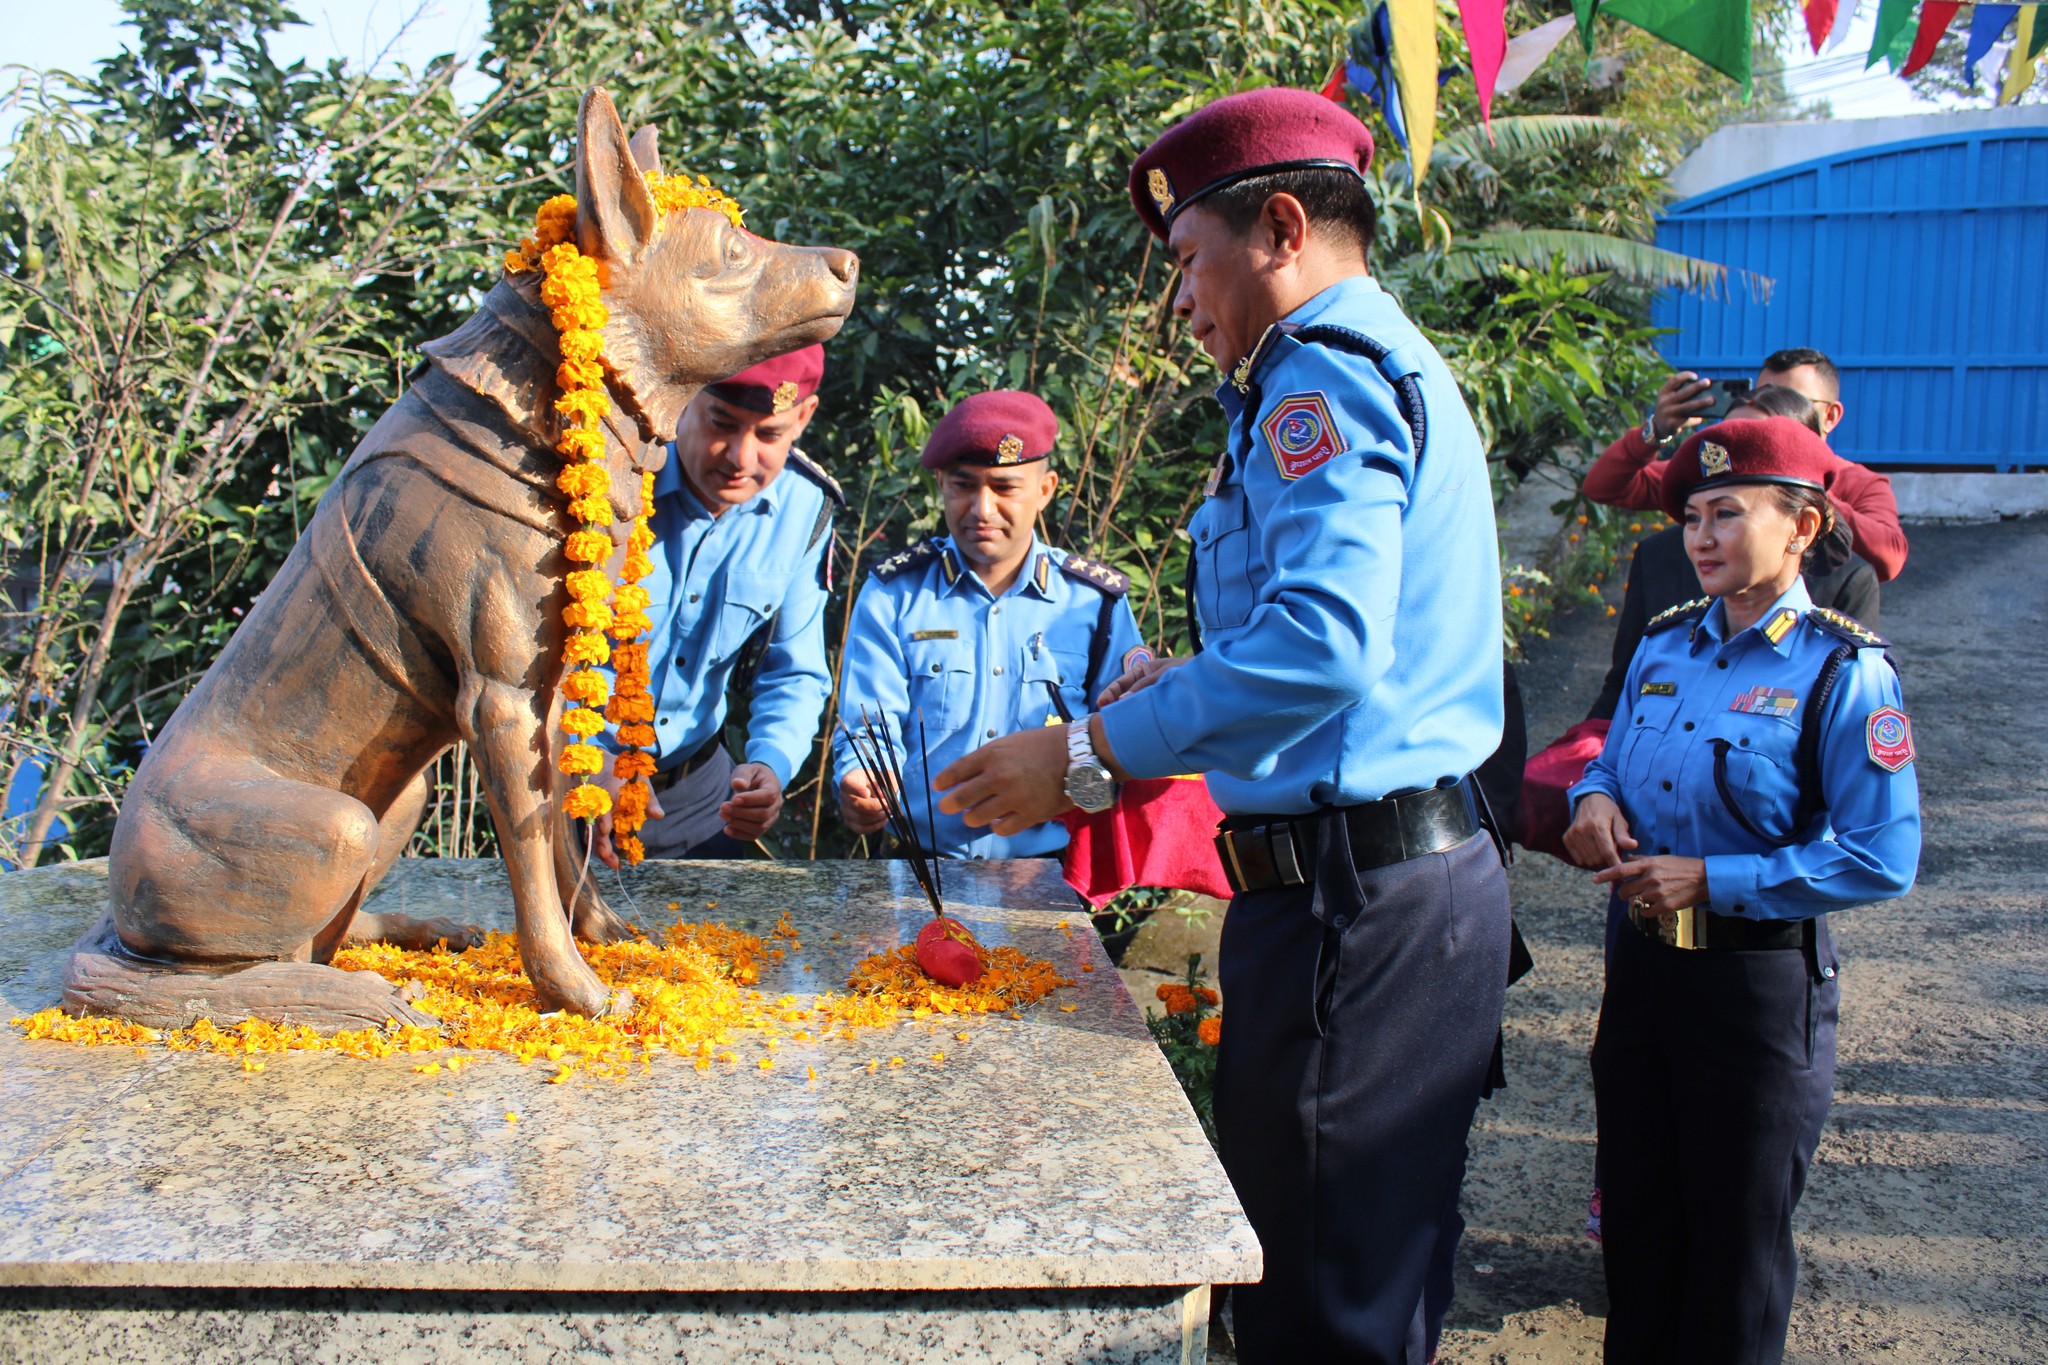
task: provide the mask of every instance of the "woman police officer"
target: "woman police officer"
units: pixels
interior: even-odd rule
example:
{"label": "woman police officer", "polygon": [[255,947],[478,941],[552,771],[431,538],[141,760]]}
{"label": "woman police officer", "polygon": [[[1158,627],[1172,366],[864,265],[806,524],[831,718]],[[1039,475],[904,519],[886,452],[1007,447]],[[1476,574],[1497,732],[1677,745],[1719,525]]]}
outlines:
{"label": "woman police officer", "polygon": [[1813,606],[1800,577],[1802,555],[1829,529],[1828,446],[1795,420],[1769,418],[1727,421],[1692,436],[1672,460],[1663,492],[1707,597],[1654,618],[1635,657],[1604,749],[1571,792],[1575,813],[1564,843],[1627,910],[1612,951],[1593,1057],[1604,1202],[1603,1254],[1610,1299],[1607,1362],[1775,1362],[1781,1359],[1797,1268],[1790,1223],[1831,1097],[1839,991],[1828,913],[1906,893],[1916,872],[1921,831],[1911,732],[1885,642],[1847,618]]}

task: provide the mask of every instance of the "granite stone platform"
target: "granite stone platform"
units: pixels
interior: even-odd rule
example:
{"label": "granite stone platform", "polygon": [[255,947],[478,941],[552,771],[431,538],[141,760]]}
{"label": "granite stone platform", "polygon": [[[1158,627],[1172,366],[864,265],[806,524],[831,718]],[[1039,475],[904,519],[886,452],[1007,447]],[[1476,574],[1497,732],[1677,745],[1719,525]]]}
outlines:
{"label": "granite stone platform", "polygon": [[[272,1055],[258,1074],[228,1056],[32,1042],[0,1023],[0,1361],[440,1361],[1203,1361],[1210,1285],[1257,1279],[1260,1249],[1193,1115],[1123,985],[1051,863],[947,864],[948,905],[990,946],[1007,942],[1052,961],[1077,982],[1022,1015],[918,1020],[850,1042],[781,1046],[774,1071],[663,1058],[625,1078],[545,1083],[551,1069],[488,1053],[456,1074],[419,1075],[416,1056],[364,1062],[325,1053]],[[900,863],[650,863],[605,886],[613,905],[650,929],[679,918],[714,919],[764,934],[786,910],[803,946],[763,971],[761,990],[804,994],[840,986],[859,957],[909,940],[930,912]],[[67,948],[102,910],[104,863],[0,874],[0,1020],[55,1004]],[[509,930],[510,898],[495,861],[404,860],[367,908],[459,917]]]}

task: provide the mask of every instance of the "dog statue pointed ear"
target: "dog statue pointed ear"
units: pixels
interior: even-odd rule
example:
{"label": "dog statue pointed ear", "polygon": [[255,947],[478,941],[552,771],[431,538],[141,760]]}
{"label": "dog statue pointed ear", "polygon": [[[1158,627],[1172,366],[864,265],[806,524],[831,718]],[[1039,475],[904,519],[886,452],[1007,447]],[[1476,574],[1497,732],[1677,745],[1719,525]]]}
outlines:
{"label": "dog statue pointed ear", "polygon": [[647,123],[634,132],[630,140],[629,145],[635,163],[643,173],[660,173],[660,166],[657,143],[658,135],[655,125]]}
{"label": "dog statue pointed ear", "polygon": [[659,223],[659,211],[641,173],[612,100],[602,86],[594,86],[585,94],[580,111],[576,172],[577,244],[584,255],[597,259],[632,260],[652,241]]}

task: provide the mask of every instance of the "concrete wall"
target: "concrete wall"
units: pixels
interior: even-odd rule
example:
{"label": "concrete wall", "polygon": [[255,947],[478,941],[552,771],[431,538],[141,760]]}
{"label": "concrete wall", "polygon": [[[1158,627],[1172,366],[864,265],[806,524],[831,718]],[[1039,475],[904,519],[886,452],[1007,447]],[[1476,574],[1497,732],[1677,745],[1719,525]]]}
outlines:
{"label": "concrete wall", "polygon": [[2048,104],[1985,110],[1973,110],[1888,118],[1736,124],[1717,130],[1673,171],[1669,181],[1676,199],[1682,200],[1773,170],[1856,148],[1980,130],[2048,125]]}

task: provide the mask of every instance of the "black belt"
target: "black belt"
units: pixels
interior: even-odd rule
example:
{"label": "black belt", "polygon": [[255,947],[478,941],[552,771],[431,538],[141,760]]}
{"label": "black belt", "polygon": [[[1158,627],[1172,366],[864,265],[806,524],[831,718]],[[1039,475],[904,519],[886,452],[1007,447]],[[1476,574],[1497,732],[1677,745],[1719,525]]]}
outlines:
{"label": "black belt", "polygon": [[699,749],[675,765],[658,769],[657,776],[665,780],[663,785],[672,785],[704,765],[722,746],[723,734],[715,731]]}
{"label": "black belt", "polygon": [[1628,921],[1647,937],[1675,948],[1710,951],[1747,951],[1797,949],[1805,946],[1811,920],[1757,920],[1724,915],[1696,907],[1688,907],[1661,914],[1628,911]]}
{"label": "black belt", "polygon": [[1451,849],[1473,836],[1481,828],[1469,777],[1452,785],[1299,817],[1239,817],[1214,840],[1233,891],[1244,892],[1307,884],[1313,880],[1319,823],[1325,814],[1340,815],[1346,820],[1354,866],[1364,871]]}

